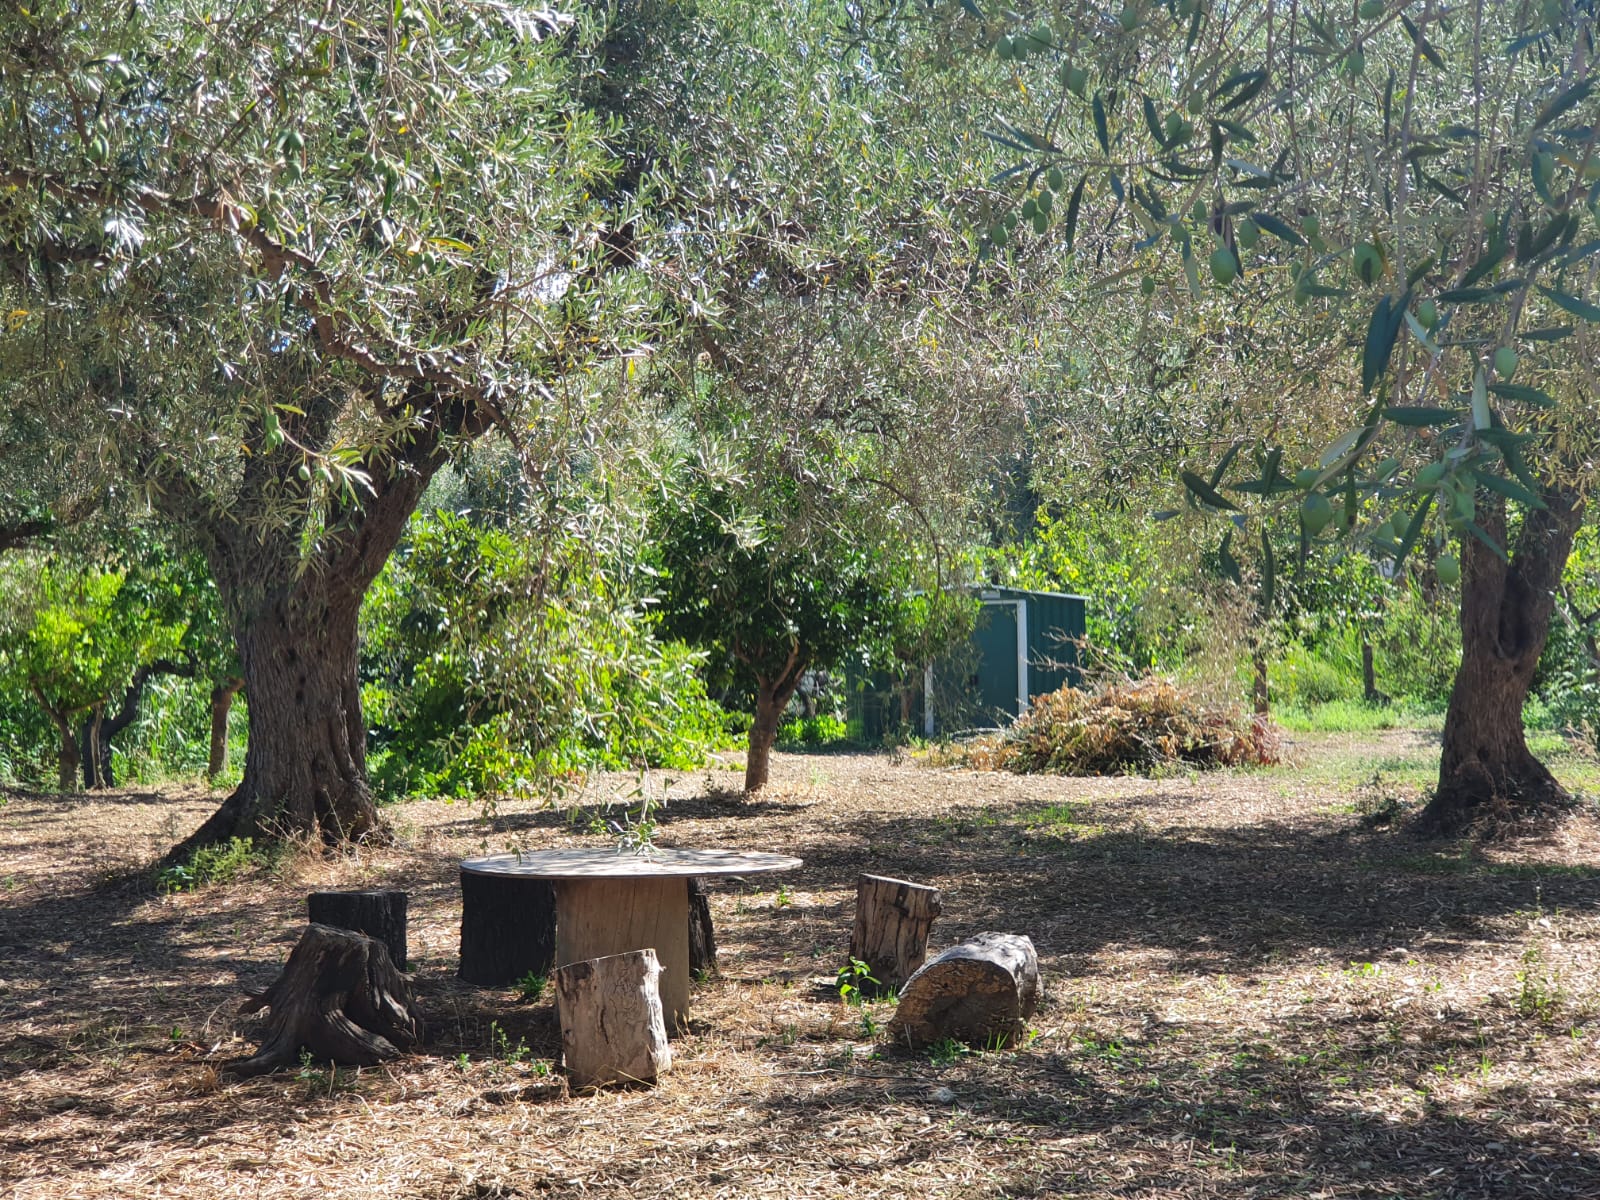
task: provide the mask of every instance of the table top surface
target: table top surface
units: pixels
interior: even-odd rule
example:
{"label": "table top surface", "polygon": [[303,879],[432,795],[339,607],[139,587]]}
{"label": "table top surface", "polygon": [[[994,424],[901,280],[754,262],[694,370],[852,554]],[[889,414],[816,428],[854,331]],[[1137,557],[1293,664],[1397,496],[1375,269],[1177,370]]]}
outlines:
{"label": "table top surface", "polygon": [[640,854],[603,847],[591,848],[526,851],[463,860],[461,870],[476,874],[551,879],[690,877],[724,875],[745,875],[789,870],[803,866],[802,859],[775,854],[663,848],[657,847]]}

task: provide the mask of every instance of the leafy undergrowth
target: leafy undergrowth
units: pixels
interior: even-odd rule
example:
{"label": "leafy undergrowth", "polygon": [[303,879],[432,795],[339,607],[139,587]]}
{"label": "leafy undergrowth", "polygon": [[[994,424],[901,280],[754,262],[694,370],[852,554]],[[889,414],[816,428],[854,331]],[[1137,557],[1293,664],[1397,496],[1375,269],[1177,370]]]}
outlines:
{"label": "leafy undergrowth", "polygon": [[1269,723],[1256,721],[1231,708],[1212,705],[1167,680],[1153,678],[1107,686],[1088,693],[1068,686],[1036,699],[1030,711],[1001,736],[973,743],[967,750],[967,764],[982,769],[1074,775],[1108,775],[1149,772],[1178,764],[1202,768],[1275,764],[1281,757],[1278,737]]}

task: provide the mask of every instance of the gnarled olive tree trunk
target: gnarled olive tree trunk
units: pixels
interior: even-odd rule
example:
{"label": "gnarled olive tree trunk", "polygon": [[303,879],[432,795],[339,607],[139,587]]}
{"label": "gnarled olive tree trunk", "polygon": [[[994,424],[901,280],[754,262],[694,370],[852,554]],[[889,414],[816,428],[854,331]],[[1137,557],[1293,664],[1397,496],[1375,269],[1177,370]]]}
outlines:
{"label": "gnarled olive tree trunk", "polygon": [[[1524,816],[1569,802],[1567,792],[1527,747],[1521,715],[1547,636],[1562,573],[1583,516],[1585,502],[1575,491],[1551,488],[1543,493],[1547,508],[1528,512],[1507,561],[1472,535],[1464,539],[1461,612],[1462,660],[1451,695],[1445,723],[1438,786],[1419,823],[1424,832],[1451,833],[1487,816],[1503,819]],[[1478,523],[1499,546],[1508,544],[1504,500],[1479,498]]]}

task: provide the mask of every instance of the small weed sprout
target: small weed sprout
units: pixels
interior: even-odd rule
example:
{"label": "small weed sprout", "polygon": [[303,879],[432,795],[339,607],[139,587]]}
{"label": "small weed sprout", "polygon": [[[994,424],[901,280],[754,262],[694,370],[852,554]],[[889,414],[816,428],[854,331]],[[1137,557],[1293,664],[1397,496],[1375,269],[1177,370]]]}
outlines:
{"label": "small weed sprout", "polygon": [[972,1052],[969,1046],[951,1037],[945,1037],[931,1044],[928,1048],[929,1062],[936,1067],[950,1066]]}
{"label": "small weed sprout", "polygon": [[541,999],[548,985],[548,979],[545,974],[535,971],[529,971],[516,981],[515,986],[520,997],[524,1002],[535,1003]]}
{"label": "small weed sprout", "polygon": [[790,906],[793,901],[793,896],[787,885],[780,885],[774,897],[773,904],[775,908],[780,908]]}
{"label": "small weed sprout", "polygon": [[872,975],[870,965],[859,958],[851,957],[847,965],[840,968],[837,974],[837,986],[840,998],[848,1004],[861,1005],[866,1001],[866,990],[869,986],[874,989],[880,986],[880,981]]}

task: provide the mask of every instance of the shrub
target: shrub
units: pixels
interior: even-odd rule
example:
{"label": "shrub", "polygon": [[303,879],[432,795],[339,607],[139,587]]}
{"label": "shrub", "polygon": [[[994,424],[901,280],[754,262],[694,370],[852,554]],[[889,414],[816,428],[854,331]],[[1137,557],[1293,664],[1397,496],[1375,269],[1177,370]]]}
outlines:
{"label": "shrub", "polygon": [[850,738],[850,730],[846,721],[836,716],[828,714],[820,714],[813,717],[793,719],[784,723],[778,732],[778,744],[786,748],[799,747],[811,748],[847,742]]}
{"label": "shrub", "polygon": [[1231,708],[1205,704],[1191,693],[1161,678],[1147,678],[1139,681],[1108,685],[1089,693],[1068,687],[1036,699],[1030,711],[999,738],[976,744],[968,753],[969,765],[1028,773],[1091,775],[1136,773],[1178,763],[1207,768],[1276,762],[1279,756],[1274,729]]}

